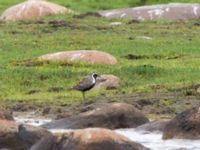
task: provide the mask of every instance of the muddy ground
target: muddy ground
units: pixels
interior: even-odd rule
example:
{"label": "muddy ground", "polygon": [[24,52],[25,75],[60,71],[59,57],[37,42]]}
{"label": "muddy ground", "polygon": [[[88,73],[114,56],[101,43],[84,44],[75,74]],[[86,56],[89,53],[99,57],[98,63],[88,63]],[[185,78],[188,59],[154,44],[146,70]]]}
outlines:
{"label": "muddy ground", "polygon": [[171,91],[158,91],[151,93],[140,93],[128,95],[118,95],[114,97],[104,97],[106,96],[97,97],[94,101],[90,102],[86,102],[82,104],[76,104],[62,105],[56,104],[58,105],[52,104],[37,104],[23,103],[25,102],[19,103],[12,103],[0,105],[3,107],[14,112],[18,112],[17,114],[29,112],[35,112],[34,115],[39,116],[44,116],[50,118],[57,119],[65,117],[69,117],[92,109],[99,105],[102,103],[123,102],[128,103],[133,105],[140,110],[147,116],[151,119],[165,119],[174,117],[177,114],[200,104],[200,95],[197,91],[197,86],[193,86],[185,88],[178,89]]}

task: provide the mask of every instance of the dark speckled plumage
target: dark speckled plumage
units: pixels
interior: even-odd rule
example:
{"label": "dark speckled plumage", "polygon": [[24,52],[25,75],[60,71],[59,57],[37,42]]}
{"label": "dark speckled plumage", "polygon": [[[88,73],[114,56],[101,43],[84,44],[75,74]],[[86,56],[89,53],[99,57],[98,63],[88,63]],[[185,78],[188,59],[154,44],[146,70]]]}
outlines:
{"label": "dark speckled plumage", "polygon": [[84,92],[85,92],[91,89],[95,86],[96,82],[96,77],[97,79],[98,75],[94,73],[92,74],[87,76],[82,79],[78,84],[73,87],[74,90],[77,90],[82,92],[83,93],[83,97],[85,100]]}

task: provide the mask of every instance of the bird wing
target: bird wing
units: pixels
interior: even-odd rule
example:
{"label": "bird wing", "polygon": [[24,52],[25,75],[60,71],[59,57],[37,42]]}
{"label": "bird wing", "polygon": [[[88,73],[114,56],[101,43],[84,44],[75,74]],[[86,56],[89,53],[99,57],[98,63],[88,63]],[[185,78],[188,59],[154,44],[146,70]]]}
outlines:
{"label": "bird wing", "polygon": [[89,76],[87,76],[81,80],[74,88],[74,89],[79,90],[83,90],[88,88],[92,86],[90,85],[93,85],[93,81],[91,77]]}

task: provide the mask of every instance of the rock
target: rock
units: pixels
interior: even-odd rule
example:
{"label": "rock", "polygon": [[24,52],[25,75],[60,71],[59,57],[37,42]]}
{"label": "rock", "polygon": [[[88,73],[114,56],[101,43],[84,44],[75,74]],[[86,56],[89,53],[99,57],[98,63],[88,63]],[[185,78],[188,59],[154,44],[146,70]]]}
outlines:
{"label": "rock", "polygon": [[163,131],[165,127],[169,121],[170,120],[162,120],[158,121],[153,121],[140,126],[134,129],[141,131],[147,131],[151,132],[158,131]]}
{"label": "rock", "polygon": [[109,104],[99,105],[101,106],[94,109],[81,113],[78,115],[66,118],[53,121],[42,126],[49,129],[55,128],[60,129],[79,129],[91,127],[97,127],[113,129],[122,128],[134,128],[138,126],[148,122],[149,120],[140,112],[133,106],[128,104],[122,103],[111,103],[113,104]]}
{"label": "rock", "polygon": [[168,4],[158,5],[146,6],[131,8],[119,9],[113,10],[101,11],[97,12],[102,16],[108,18],[129,18],[129,19],[142,21],[147,20],[165,19],[168,20],[180,20],[199,19],[200,17],[200,6],[199,4],[179,3],[172,3]]}
{"label": "rock", "polygon": [[39,60],[46,61],[63,62],[75,63],[78,62],[83,62],[95,64],[106,64],[113,65],[117,64],[117,62],[116,58],[109,54],[104,52],[93,50],[81,50],[77,51],[68,51],[60,52],[49,54],[44,55],[40,57],[39,56]]}
{"label": "rock", "polygon": [[18,134],[21,139],[25,142],[28,148],[29,148],[43,137],[48,136],[52,135],[51,134],[50,132],[40,127],[36,127],[28,125],[19,125],[19,130]]}
{"label": "rock", "polygon": [[200,107],[196,107],[189,110],[183,112],[179,114],[167,124],[165,128],[164,127],[163,139],[170,139],[174,138],[181,139],[200,139]]}
{"label": "rock", "polygon": [[17,150],[21,150],[25,149],[26,146],[24,142],[18,137],[17,132],[18,132],[17,125],[14,121],[8,120],[6,120],[0,119],[0,148],[4,148]]}
{"label": "rock", "polygon": [[10,120],[14,120],[12,114],[12,112],[10,111],[4,110],[0,110],[0,119]]}
{"label": "rock", "polygon": [[196,90],[197,93],[200,94],[200,88],[199,86]]}
{"label": "rock", "polygon": [[59,145],[55,143],[59,143],[57,141],[57,137],[52,135],[50,136],[46,136],[44,137],[39,141],[32,146],[29,150],[60,150],[62,149],[57,146]]}
{"label": "rock", "polygon": [[148,150],[140,144],[131,141],[125,137],[116,133],[116,132],[110,130],[97,128],[88,128],[90,129],[85,129],[72,131],[61,135],[56,137],[57,136],[53,136],[44,138],[39,142],[32,147],[31,150],[103,150]]}
{"label": "rock", "polygon": [[113,75],[101,75],[101,76],[97,78],[97,82],[95,86],[95,88],[99,88],[110,89],[117,89],[120,85],[120,79],[117,77]]}
{"label": "rock", "polygon": [[39,127],[34,127],[26,125],[19,125],[19,128],[15,121],[7,120],[0,119],[0,148],[8,149],[21,150],[29,149],[30,147],[38,141],[44,136],[48,136],[52,134],[51,133]]}
{"label": "rock", "polygon": [[24,20],[28,19],[37,18],[39,17],[53,15],[63,13],[71,13],[72,11],[62,6],[60,6],[56,4],[41,0],[28,0],[28,1],[21,3],[17,5],[11,7],[4,11],[0,18],[0,20],[4,20],[6,21],[10,20],[14,21],[19,20]]}

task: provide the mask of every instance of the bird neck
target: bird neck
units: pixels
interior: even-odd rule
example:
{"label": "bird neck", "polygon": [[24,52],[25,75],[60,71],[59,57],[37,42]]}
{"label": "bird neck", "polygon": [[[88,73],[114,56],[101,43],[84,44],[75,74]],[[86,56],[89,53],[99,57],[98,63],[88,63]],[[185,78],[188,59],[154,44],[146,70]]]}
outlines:
{"label": "bird neck", "polygon": [[92,83],[95,84],[96,83],[96,79],[92,76]]}

